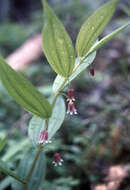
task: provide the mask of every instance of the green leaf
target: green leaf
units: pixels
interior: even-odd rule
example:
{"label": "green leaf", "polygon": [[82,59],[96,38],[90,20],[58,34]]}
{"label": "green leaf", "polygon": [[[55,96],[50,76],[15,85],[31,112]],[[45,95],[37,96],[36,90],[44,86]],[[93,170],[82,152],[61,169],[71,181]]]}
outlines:
{"label": "green leaf", "polygon": [[128,4],[121,4],[120,7],[123,12],[129,16],[130,16],[130,7],[128,6],[126,5]]}
{"label": "green leaf", "polygon": [[[45,155],[41,152],[37,161],[36,166],[29,181],[27,186],[27,190],[37,190],[41,188],[43,182],[44,182],[46,167],[46,162]],[[31,167],[35,157],[36,152],[35,148],[34,150],[25,155],[25,158],[21,160],[20,164],[17,170],[17,173],[21,176],[19,177],[25,178],[27,175]],[[13,180],[12,183],[12,189],[15,190],[21,190],[23,189],[23,185],[17,181],[15,180]]]}
{"label": "green leaf", "polygon": [[7,150],[6,154],[3,155],[1,159],[3,160],[1,161],[8,162],[20,152],[24,150],[25,148],[29,146],[29,139],[25,138],[26,139],[23,139],[20,141],[16,143],[15,142],[15,146],[10,146]]}
{"label": "green leaf", "polygon": [[51,66],[54,70],[57,73],[62,76],[66,78],[71,75],[71,74],[73,70],[75,58],[73,45],[71,40],[64,27],[60,21],[52,10],[47,3],[46,0],[42,0],[43,2],[44,9],[45,13],[45,20],[44,27],[42,33],[42,42],[43,50]]}
{"label": "green leaf", "polygon": [[114,13],[117,2],[117,0],[111,0],[111,1],[107,3],[103,6],[98,9],[93,15],[89,17],[87,21],[83,24],[78,35],[76,43],[76,48],[78,56],[78,57],[82,57],[85,56],[92,46],[100,34],[104,29],[106,25],[107,25],[113,14]]}
{"label": "green leaf", "polygon": [[[54,136],[57,131],[61,126],[64,120],[66,111],[65,106],[65,104],[63,98],[60,96],[59,96],[56,101],[51,118],[49,120],[48,127],[49,125],[48,130],[48,134],[50,140],[53,136]],[[28,133],[28,134],[31,139],[33,144],[36,145],[38,144],[38,139],[39,141],[40,134],[45,128],[45,121],[40,119],[41,118],[33,117],[30,122],[29,124]]]}
{"label": "green leaf", "polygon": [[50,117],[51,115],[51,107],[49,103],[39,91],[28,81],[24,79],[24,77],[11,68],[4,60],[0,55],[0,78],[4,86],[7,90],[9,94],[13,97],[16,102],[22,106],[29,112],[41,118],[46,119]]}
{"label": "green leaf", "polygon": [[6,177],[1,181],[0,186],[0,190],[4,190],[8,188],[6,187],[9,187],[10,183],[11,185],[12,179],[11,177]]}
{"label": "green leaf", "polygon": [[100,48],[106,43],[111,40],[122,31],[130,25],[130,22],[117,29],[108,35],[103,38],[99,41],[93,46],[85,57],[89,56],[90,54],[96,51]]}
{"label": "green leaf", "polygon": [[[81,74],[81,72],[85,70],[94,60],[96,56],[96,52],[93,53],[86,58],[83,62],[77,69],[70,77],[67,82],[66,81],[65,86],[67,86],[69,80],[69,82],[70,82],[76,78],[77,76]],[[59,75],[58,74],[53,84],[53,92],[56,93],[59,89],[63,82],[64,82],[65,78],[64,78]],[[79,64],[79,59],[77,58],[76,60],[75,67],[76,69],[78,62]]]}
{"label": "green leaf", "polygon": [[1,160],[0,161],[0,171],[1,171],[7,175],[8,175],[14,178],[22,183],[25,183],[24,178],[20,177],[9,169],[6,163]]}
{"label": "green leaf", "polygon": [[6,144],[6,138],[2,138],[4,139],[0,140],[0,153],[2,151]]}

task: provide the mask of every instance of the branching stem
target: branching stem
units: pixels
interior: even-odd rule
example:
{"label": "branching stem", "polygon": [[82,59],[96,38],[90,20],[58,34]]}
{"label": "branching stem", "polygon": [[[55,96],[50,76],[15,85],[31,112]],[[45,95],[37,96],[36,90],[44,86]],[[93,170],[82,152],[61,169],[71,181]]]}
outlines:
{"label": "branching stem", "polygon": [[[36,153],[36,155],[31,168],[28,173],[27,177],[25,178],[26,184],[24,184],[23,189],[23,190],[27,190],[27,184],[29,181],[35,168],[36,164],[38,159],[43,146],[43,144],[40,144]],[[58,96],[59,96],[60,93],[63,89],[65,85],[65,84],[68,79],[66,78],[59,89],[54,98],[52,102],[52,110],[54,106]],[[48,120],[45,120],[45,125],[46,123],[45,130],[48,130]]]}

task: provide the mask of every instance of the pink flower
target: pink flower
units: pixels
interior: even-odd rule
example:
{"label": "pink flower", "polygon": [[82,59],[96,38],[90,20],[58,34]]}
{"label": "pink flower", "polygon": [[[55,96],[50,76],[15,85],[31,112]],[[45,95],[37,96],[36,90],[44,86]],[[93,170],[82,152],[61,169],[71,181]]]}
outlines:
{"label": "pink flower", "polygon": [[95,72],[94,67],[90,67],[90,71],[89,69],[91,75],[94,76],[95,74]]}
{"label": "pink flower", "polygon": [[75,107],[74,102],[70,101],[69,100],[68,105],[67,114],[74,115],[72,114],[77,114],[77,111]]}
{"label": "pink flower", "polygon": [[43,130],[40,135],[39,142],[40,143],[51,143],[51,142],[48,138],[48,131],[47,130]]}
{"label": "pink flower", "polygon": [[74,89],[70,88],[69,90],[68,88],[67,101],[75,101],[75,96]]}
{"label": "pink flower", "polygon": [[55,166],[59,166],[57,165],[61,166],[63,161],[63,159],[62,159],[60,154],[59,153],[55,153],[54,156],[54,161],[52,162],[54,165]]}

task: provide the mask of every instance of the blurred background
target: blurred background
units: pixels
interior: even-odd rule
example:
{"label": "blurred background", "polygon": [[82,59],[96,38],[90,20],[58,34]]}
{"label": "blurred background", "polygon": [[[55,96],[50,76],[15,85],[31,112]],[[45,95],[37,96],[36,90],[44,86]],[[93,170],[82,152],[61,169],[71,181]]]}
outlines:
{"label": "blurred background", "polygon": [[[130,170],[130,27],[114,39],[99,50],[93,65],[95,69],[95,77],[90,76],[88,68],[73,82],[73,86],[76,92],[76,106],[78,111],[78,115],[71,117],[67,115],[64,123],[54,140],[47,153],[47,165],[46,178],[41,189],[54,190],[130,190],[130,177],[128,174]],[[6,58],[10,64],[15,64],[14,57],[18,56],[17,69],[48,97],[52,90],[51,85],[56,76],[47,62],[41,50],[41,42],[40,33],[44,23],[42,6],[40,0],[0,0],[0,54]],[[5,139],[4,144],[4,148],[0,153],[0,158],[9,163],[10,168],[15,169],[23,156],[31,147],[29,139],[27,137],[27,128],[31,115],[14,102],[0,82],[0,139]],[[86,18],[95,10],[107,0],[48,0],[48,1],[64,24],[74,43],[81,25]],[[104,36],[125,23],[130,20],[130,0],[119,0],[118,6],[113,18],[105,30],[100,37]],[[52,156],[55,151],[60,152],[65,161],[62,167],[52,167]],[[0,190],[11,189],[10,182],[10,178],[0,174]],[[26,54],[25,47],[30,50],[31,47],[34,52],[35,56]],[[35,42],[37,47],[30,45]],[[117,176],[116,180],[111,175]],[[109,186],[111,182],[113,186]]]}

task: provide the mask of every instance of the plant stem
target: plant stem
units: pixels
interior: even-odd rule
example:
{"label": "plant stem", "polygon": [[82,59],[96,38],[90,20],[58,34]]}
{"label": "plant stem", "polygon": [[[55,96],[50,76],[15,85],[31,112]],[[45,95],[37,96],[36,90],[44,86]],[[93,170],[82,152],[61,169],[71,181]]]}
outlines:
{"label": "plant stem", "polygon": [[29,172],[26,178],[25,177],[26,184],[24,186],[23,190],[26,190],[27,188],[27,184],[31,177],[34,169],[36,165],[38,159],[42,148],[42,144],[40,144],[36,153],[36,155],[31,168],[29,171]]}
{"label": "plant stem", "polygon": [[26,180],[25,180],[18,176],[16,174],[9,170],[4,168],[5,167],[0,166],[0,170],[7,175],[8,175],[14,178],[18,181],[24,184],[26,183]]}
{"label": "plant stem", "polygon": [[66,78],[60,87],[54,98],[52,102],[52,109],[54,106],[56,101],[58,96],[59,96],[60,92],[65,86],[64,86],[66,82],[68,79],[69,78]]}
{"label": "plant stem", "polygon": [[81,57],[77,65],[73,70],[72,74],[77,70],[82,62]]}
{"label": "plant stem", "polygon": [[[35,167],[40,154],[42,148],[42,144],[40,144],[36,153],[36,155],[31,168],[29,171],[29,172],[26,178],[25,177],[26,184],[24,184],[23,189],[24,190],[28,189],[27,188],[27,184],[31,177]],[[54,106],[56,101],[58,96],[59,96],[60,92],[64,87],[65,84],[68,79],[66,78],[59,89],[54,98],[52,102],[52,109]],[[46,123],[45,129],[48,130],[48,120],[45,120],[45,125]]]}
{"label": "plant stem", "polygon": [[[30,169],[28,174],[25,179],[26,183],[25,185],[24,183],[23,190],[25,190],[27,189],[27,184],[31,177],[35,167],[40,154],[42,147],[43,144],[40,144],[36,153],[36,155],[31,168]],[[45,129],[48,130],[48,120],[45,120]]]}
{"label": "plant stem", "polygon": [[45,121],[45,130],[48,130],[48,121],[49,123],[48,119],[46,120]]}
{"label": "plant stem", "polygon": [[38,148],[38,150],[35,157],[34,161],[30,170],[26,178],[26,180],[27,182],[30,178],[35,167],[37,161],[42,148],[42,144],[40,144]]}

